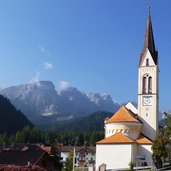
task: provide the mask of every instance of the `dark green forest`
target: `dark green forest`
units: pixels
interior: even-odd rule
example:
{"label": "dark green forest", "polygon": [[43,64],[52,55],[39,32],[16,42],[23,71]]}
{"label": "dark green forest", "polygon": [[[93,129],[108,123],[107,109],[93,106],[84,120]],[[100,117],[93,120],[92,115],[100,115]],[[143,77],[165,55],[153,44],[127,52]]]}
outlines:
{"label": "dark green forest", "polygon": [[74,119],[66,121],[64,121],[56,122],[55,124],[51,125],[41,125],[40,128],[42,128],[44,130],[50,129],[58,131],[81,131],[81,132],[104,131],[104,119],[113,115],[113,113],[105,111],[100,111],[93,113],[88,116]]}
{"label": "dark green forest", "polygon": [[5,132],[8,134],[13,134],[17,132],[18,130],[22,130],[26,125],[33,126],[32,124],[21,111],[17,110],[11,103],[8,99],[1,95],[0,96],[0,134],[3,134]]}
{"label": "dark green forest", "polygon": [[17,133],[12,135],[10,135],[6,133],[1,134],[0,137],[0,145],[9,145],[15,143],[42,143],[47,145],[51,145],[52,143],[57,142],[61,143],[64,145],[79,145],[77,146],[86,145],[95,145],[97,141],[98,141],[104,138],[104,131],[86,132],[77,131],[73,132],[65,131],[66,132],[61,131],[61,132],[50,130],[44,132],[40,129],[36,127],[32,127],[26,126],[21,131],[17,131]]}

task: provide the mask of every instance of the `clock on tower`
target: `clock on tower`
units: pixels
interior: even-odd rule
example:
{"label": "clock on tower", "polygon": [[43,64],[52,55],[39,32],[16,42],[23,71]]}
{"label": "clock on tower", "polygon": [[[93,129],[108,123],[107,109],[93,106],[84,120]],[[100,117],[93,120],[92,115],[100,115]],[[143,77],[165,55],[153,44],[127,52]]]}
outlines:
{"label": "clock on tower", "polygon": [[143,106],[151,106],[152,104],[152,96],[143,96],[143,103],[142,101]]}

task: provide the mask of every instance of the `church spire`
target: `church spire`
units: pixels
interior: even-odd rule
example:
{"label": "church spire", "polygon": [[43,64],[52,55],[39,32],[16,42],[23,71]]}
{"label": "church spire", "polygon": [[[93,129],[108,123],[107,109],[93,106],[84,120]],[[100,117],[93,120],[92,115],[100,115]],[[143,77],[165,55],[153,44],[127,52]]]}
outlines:
{"label": "church spire", "polygon": [[150,10],[150,5],[149,3],[148,10],[148,15],[146,29],[144,44],[144,47],[142,53],[141,52],[140,62],[140,64],[146,50],[147,49],[149,50],[151,54],[155,64],[157,65],[157,59],[158,53],[155,48],[155,43],[153,33],[152,24]]}
{"label": "church spire", "polygon": [[148,8],[148,16],[146,30],[145,38],[144,45],[144,49],[147,48],[148,48],[151,53],[155,52],[155,45],[153,33],[152,25],[150,11],[150,5]]}

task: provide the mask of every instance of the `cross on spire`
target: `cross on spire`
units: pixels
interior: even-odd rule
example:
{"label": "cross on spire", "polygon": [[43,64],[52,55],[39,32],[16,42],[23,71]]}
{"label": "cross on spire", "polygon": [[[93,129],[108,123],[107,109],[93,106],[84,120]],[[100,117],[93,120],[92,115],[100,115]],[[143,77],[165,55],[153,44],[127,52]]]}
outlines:
{"label": "cross on spire", "polygon": [[148,12],[150,16],[150,0],[148,0]]}

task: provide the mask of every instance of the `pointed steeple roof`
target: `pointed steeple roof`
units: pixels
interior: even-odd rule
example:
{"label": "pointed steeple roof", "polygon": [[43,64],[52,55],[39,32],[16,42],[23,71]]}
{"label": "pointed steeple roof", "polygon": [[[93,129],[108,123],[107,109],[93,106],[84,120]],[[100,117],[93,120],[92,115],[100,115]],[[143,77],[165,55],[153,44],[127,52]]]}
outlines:
{"label": "pointed steeple roof", "polygon": [[155,64],[157,65],[158,61],[158,53],[156,49],[155,48],[155,43],[153,34],[152,23],[150,12],[150,5],[149,7],[148,16],[147,20],[146,31],[145,36],[144,47],[140,57],[140,61],[139,64],[140,64],[143,58],[144,54],[146,51],[147,48],[150,52],[152,57]]}
{"label": "pointed steeple roof", "polygon": [[144,45],[144,49],[147,48],[151,51],[149,52],[155,52],[155,45],[153,33],[152,24],[150,12],[150,8],[149,11],[147,22],[146,31]]}

